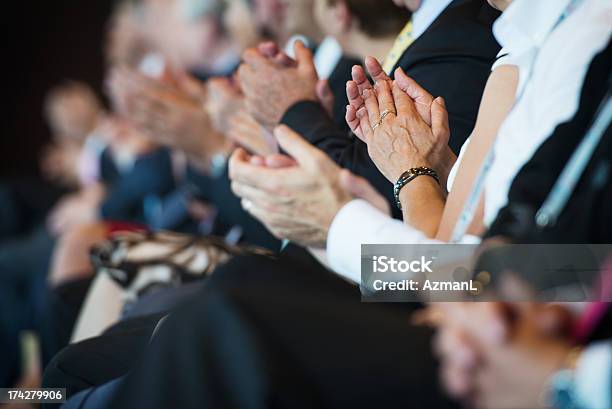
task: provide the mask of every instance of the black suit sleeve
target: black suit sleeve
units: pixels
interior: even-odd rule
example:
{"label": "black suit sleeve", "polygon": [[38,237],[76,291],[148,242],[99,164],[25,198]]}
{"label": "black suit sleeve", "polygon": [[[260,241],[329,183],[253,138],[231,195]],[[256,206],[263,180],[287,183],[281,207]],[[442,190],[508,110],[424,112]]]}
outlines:
{"label": "black suit sleeve", "polygon": [[112,220],[143,221],[143,201],[148,196],[160,196],[170,191],[174,186],[174,181],[170,153],[164,149],[160,149],[138,158],[130,172],[117,178],[109,187],[108,193],[100,208],[100,214],[105,219]]}

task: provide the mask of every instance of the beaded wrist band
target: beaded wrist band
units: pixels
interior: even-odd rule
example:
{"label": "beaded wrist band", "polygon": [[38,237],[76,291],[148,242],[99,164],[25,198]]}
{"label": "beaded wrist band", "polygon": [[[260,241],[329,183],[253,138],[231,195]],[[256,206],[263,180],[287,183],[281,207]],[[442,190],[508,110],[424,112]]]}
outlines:
{"label": "beaded wrist band", "polygon": [[397,207],[402,210],[401,202],[399,196],[401,189],[409,183],[416,178],[420,176],[429,176],[435,179],[438,184],[440,183],[438,175],[436,171],[430,168],[426,167],[415,167],[417,168],[412,168],[402,174],[394,186],[394,195],[396,202]]}

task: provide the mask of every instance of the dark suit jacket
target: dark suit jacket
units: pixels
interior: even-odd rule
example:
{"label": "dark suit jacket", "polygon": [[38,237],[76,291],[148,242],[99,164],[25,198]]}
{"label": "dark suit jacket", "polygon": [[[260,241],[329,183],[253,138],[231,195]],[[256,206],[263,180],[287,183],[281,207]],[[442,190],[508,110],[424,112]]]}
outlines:
{"label": "dark suit jacket", "polygon": [[[483,91],[492,65],[499,50],[499,46],[492,35],[492,24],[499,14],[484,2],[480,0],[454,0],[432,24],[404,53],[398,64],[422,86],[435,96],[441,96],[445,98],[449,112],[451,135],[450,145],[457,153],[473,128]],[[283,116],[282,122],[301,134],[313,144],[323,150],[341,166],[365,177],[382,193],[386,196],[395,209],[391,185],[378,170],[369,157],[366,145],[355,137],[340,130],[328,116],[319,103],[303,101],[291,107]]]}
{"label": "dark suit jacket", "polygon": [[147,197],[160,197],[171,191],[175,185],[169,149],[161,148],[137,158],[131,170],[124,174],[120,172],[112,160],[108,149],[104,151],[101,160],[101,178],[107,187],[108,193],[101,205],[99,210],[102,217],[107,220],[122,221],[136,221],[145,222],[144,207],[144,202]]}
{"label": "dark suit jacket", "polygon": [[605,49],[595,57],[587,73],[583,87],[578,111],[572,119],[558,126],[553,133],[540,147],[518,173],[511,186],[508,205],[500,211],[486,236],[507,236],[518,242],[561,243],[612,243],[612,213],[609,206],[612,201],[612,128],[608,128],[592,158],[555,226],[542,230],[534,226],[534,217],[536,212],[543,203],[578,145],[584,138],[606,93],[610,88],[610,74],[612,70],[612,41]]}

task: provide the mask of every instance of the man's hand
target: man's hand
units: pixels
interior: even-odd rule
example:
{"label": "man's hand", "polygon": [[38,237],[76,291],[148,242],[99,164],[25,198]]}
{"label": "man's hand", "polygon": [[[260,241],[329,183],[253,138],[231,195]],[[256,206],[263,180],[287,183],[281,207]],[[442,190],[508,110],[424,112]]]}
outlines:
{"label": "man's hand", "polygon": [[116,69],[109,84],[112,97],[118,111],[146,134],[157,142],[185,152],[195,162],[207,170],[214,155],[225,148],[227,144],[225,138],[214,128],[209,115],[204,106],[203,92],[197,96],[177,87],[145,76],[135,71],[127,69]]}
{"label": "man's hand", "polygon": [[286,111],[295,103],[306,100],[318,101],[316,89],[318,79],[311,52],[301,41],[296,41],[295,46],[296,61],[293,65],[282,53],[274,53],[275,50],[268,46],[269,50],[263,47],[248,49],[243,55],[244,62],[239,69],[239,77],[241,88],[246,97],[246,108],[254,118],[270,131],[278,124]]}
{"label": "man's hand", "polygon": [[325,246],[329,229],[333,220],[341,208],[355,197],[362,197],[388,213],[388,204],[366,181],[340,169],[336,164],[321,151],[312,146],[297,134],[285,126],[279,126],[274,133],[280,146],[295,160],[277,155],[270,158],[250,157],[242,148],[236,151],[230,161],[230,176],[234,193],[243,199],[243,207],[263,223],[276,237],[291,240],[305,246],[320,248]]}
{"label": "man's hand", "polygon": [[229,79],[219,77],[210,79],[207,83],[207,90],[206,107],[214,127],[219,133],[226,133],[230,127],[230,124],[234,116],[239,112],[244,111],[244,96],[236,83]]}
{"label": "man's hand", "polygon": [[278,150],[277,142],[273,135],[258,122],[245,110],[241,110],[231,117],[227,137],[238,145],[243,147],[253,154],[264,156],[275,154]]}

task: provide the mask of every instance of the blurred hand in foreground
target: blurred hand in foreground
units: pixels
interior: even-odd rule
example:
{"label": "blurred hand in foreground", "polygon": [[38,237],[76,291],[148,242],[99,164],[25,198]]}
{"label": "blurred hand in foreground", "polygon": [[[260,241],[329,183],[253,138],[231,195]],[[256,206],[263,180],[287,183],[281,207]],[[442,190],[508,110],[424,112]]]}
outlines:
{"label": "blurred hand in foreground", "polygon": [[441,376],[443,384],[450,395],[476,408],[510,409],[521,408],[547,408],[545,399],[550,376],[569,363],[575,352],[570,338],[550,329],[565,327],[569,314],[565,308],[559,305],[525,302],[521,303],[473,302],[469,303],[445,303],[434,304],[435,313],[429,312],[438,329],[435,347],[441,361]]}

